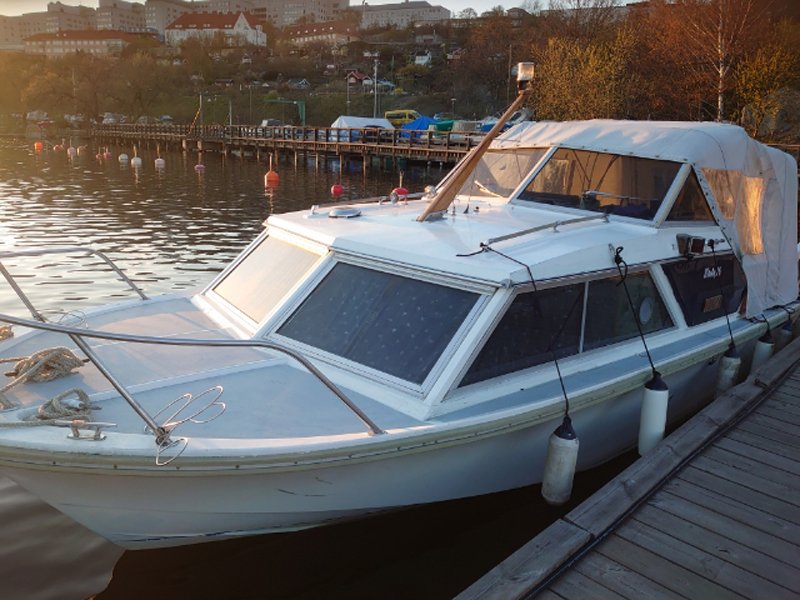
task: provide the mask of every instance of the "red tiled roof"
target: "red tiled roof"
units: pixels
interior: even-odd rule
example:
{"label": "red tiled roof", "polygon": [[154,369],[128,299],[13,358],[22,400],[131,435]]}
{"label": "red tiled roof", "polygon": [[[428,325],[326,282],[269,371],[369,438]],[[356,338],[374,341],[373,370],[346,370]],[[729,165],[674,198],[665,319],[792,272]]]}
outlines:
{"label": "red tiled roof", "polygon": [[174,21],[168,25],[166,29],[175,30],[185,30],[190,29],[194,30],[215,29],[232,29],[242,14],[250,27],[255,29],[260,23],[254,16],[248,13],[239,12],[229,13],[216,13],[184,13]]}

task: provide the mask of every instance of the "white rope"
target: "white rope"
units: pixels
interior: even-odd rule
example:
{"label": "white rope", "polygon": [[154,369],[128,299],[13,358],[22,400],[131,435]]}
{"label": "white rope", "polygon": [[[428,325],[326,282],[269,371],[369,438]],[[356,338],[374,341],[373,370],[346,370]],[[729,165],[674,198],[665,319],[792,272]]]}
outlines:
{"label": "white rope", "polygon": [[27,357],[20,357],[0,359],[0,363],[16,362],[14,368],[5,375],[16,378],[0,389],[0,405],[4,408],[12,408],[14,404],[5,397],[5,393],[17,385],[24,382],[46,382],[70,374],[72,370],[82,365],[83,361],[74,355],[72,351],[63,347],[57,347],[40,350]]}
{"label": "white rope", "polygon": [[[28,427],[48,425],[57,420],[80,420],[91,421],[91,406],[88,396],[84,390],[77,388],[73,388],[57,395],[39,407],[37,411],[21,421],[0,422],[0,428]],[[77,400],[68,401],[70,395],[76,396]]]}

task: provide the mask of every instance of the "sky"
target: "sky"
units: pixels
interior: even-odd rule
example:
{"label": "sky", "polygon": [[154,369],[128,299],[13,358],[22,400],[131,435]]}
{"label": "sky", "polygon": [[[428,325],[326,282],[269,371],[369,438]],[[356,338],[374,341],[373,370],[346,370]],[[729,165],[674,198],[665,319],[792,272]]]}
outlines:
{"label": "sky", "polygon": [[[523,0],[427,0],[430,4],[443,6],[452,12],[457,13],[467,8],[472,8],[479,14],[496,6],[500,5],[507,9],[521,5]],[[0,15],[10,16],[33,12],[42,12],[47,10],[48,0],[0,0]],[[81,5],[96,9],[98,5],[97,0],[60,0],[64,5]],[[368,4],[375,5],[398,2],[402,0],[368,0]],[[350,0],[351,4],[360,6],[360,0]]]}

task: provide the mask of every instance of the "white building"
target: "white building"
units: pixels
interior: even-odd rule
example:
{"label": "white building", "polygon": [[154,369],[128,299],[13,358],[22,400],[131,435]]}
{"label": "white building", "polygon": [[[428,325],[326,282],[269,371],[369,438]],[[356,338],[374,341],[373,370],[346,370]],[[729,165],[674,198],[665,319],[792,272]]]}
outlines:
{"label": "white building", "polygon": [[261,24],[251,15],[244,13],[193,13],[195,14],[185,13],[167,27],[165,33],[165,42],[170,46],[179,46],[185,41],[192,38],[212,39],[215,35],[220,34],[224,35],[229,46],[237,46],[252,45],[265,47],[267,40]]}
{"label": "white building", "polygon": [[128,2],[124,0],[99,0],[99,5],[96,14],[96,28],[99,30],[112,30],[137,32],[146,30],[145,7],[143,4],[136,2]]}
{"label": "white building", "polygon": [[393,26],[399,28],[405,28],[419,21],[434,22],[448,20],[451,16],[450,11],[442,6],[433,6],[429,2],[420,0],[407,0],[401,3],[383,4],[374,6],[364,3],[361,10],[362,14],[361,25],[362,29],[367,29],[377,27]]}

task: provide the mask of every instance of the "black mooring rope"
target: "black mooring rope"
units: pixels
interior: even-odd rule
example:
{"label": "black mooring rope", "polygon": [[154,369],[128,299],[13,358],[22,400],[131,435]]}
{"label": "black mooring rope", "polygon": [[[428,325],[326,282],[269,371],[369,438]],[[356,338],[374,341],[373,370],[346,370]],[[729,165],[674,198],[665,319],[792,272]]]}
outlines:
{"label": "black mooring rope", "polygon": [[[569,400],[568,396],[558,360],[552,347],[560,336],[577,303],[577,298],[562,325],[561,328],[551,340],[547,350],[549,351],[556,369],[559,382],[565,402],[565,419],[569,419]],[[538,293],[537,285],[531,269],[527,264],[501,252],[494,249],[487,244],[481,243],[481,248],[480,252],[490,251],[525,268],[527,272],[535,294]],[[577,297],[583,298],[583,292]]]}
{"label": "black mooring rope", "polygon": [[[718,283],[718,287],[723,305],[723,312],[725,317],[730,340],[730,350],[736,351],[736,347],[731,325],[726,304],[725,303],[725,296],[722,287],[721,278]],[[715,250],[716,243],[714,239],[709,239],[707,243],[712,252],[712,256],[715,270],[718,270],[717,256]]]}
{"label": "black mooring rope", "polygon": [[621,280],[619,283],[623,286],[629,306],[631,311],[641,340],[654,377],[658,377],[659,374],[655,367],[653,360],[646,342],[639,318],[638,314],[635,309],[628,289],[626,280],[628,273],[628,266],[622,257],[623,246],[615,247],[614,261],[617,267]]}

